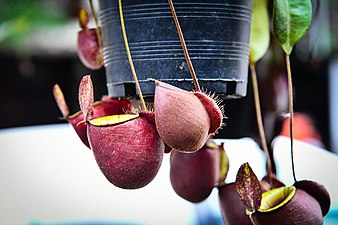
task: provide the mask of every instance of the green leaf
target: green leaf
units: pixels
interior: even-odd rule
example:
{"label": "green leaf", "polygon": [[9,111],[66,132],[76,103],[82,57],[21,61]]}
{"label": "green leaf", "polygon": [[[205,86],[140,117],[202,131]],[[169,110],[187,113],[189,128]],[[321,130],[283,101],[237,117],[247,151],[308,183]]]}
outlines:
{"label": "green leaf", "polygon": [[311,0],[274,0],[273,11],[273,20],[274,32],[282,47],[286,54],[290,54],[295,43],[302,38],[305,34],[307,30],[310,25],[312,16],[312,7]]}
{"label": "green leaf", "polygon": [[262,198],[262,192],[259,180],[258,179],[251,168],[248,163],[243,163],[237,173],[236,180],[235,185],[236,183],[236,189],[238,196],[249,212],[253,212],[257,211],[260,207]]}
{"label": "green leaf", "polygon": [[251,27],[250,40],[250,64],[255,64],[259,59],[263,57],[267,50],[269,46],[270,40],[269,17],[268,12],[268,7],[267,0],[254,0],[253,7]]}
{"label": "green leaf", "polygon": [[84,119],[86,122],[89,118],[89,117],[93,115],[94,96],[93,91],[93,86],[92,81],[90,77],[90,75],[85,75],[81,80],[79,88],[79,100],[80,108],[82,112],[84,115]]}

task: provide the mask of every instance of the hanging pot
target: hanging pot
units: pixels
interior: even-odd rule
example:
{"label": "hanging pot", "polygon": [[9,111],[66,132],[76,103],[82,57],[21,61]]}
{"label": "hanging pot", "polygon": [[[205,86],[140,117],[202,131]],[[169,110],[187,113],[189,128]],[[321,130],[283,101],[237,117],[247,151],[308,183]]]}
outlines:
{"label": "hanging pot", "polygon": [[[223,98],[238,98],[246,95],[248,68],[249,42],[251,21],[252,0],[175,0],[174,4],[192,62],[201,86],[208,91],[215,92]],[[144,97],[153,97],[154,91],[154,83],[146,80],[150,78],[156,79],[187,90],[193,90],[193,84],[167,0],[123,0],[123,12],[130,50]],[[104,62],[106,71],[108,92],[110,97],[133,97],[137,94],[128,60],[122,35],[118,4],[118,0],[99,0],[99,16],[103,40]]]}

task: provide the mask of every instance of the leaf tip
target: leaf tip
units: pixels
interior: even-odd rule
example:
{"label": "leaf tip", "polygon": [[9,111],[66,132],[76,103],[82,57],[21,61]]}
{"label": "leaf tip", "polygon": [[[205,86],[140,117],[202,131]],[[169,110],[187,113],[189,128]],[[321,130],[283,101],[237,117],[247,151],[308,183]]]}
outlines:
{"label": "leaf tip", "polygon": [[90,75],[85,75],[81,80],[79,88],[79,100],[80,108],[84,115],[84,121],[87,121],[93,114],[94,97],[92,80]]}
{"label": "leaf tip", "polygon": [[82,7],[80,7],[77,12],[77,16],[79,21],[79,24],[82,29],[85,29],[87,26],[89,22],[89,15],[87,11]]}
{"label": "leaf tip", "polygon": [[262,192],[259,180],[258,179],[253,171],[250,166],[248,162],[242,164],[238,171],[236,178],[236,190],[238,195],[240,199],[250,213],[257,211],[260,207],[261,202],[262,198]]}
{"label": "leaf tip", "polygon": [[59,85],[55,83],[52,89],[53,94],[56,102],[64,118],[67,118],[69,115],[69,109],[67,105],[62,91]]}

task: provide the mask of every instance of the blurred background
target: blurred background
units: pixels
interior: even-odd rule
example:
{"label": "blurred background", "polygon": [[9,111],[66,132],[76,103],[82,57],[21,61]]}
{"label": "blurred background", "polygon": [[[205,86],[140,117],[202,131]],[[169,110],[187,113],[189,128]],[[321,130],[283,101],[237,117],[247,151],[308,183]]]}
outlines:
{"label": "blurred background", "polygon": [[1,95],[0,99],[3,104],[0,116],[0,128],[66,122],[59,119],[61,115],[56,105],[51,91],[54,84],[58,83],[63,90],[72,114],[78,110],[77,91],[79,82],[83,75],[91,73],[95,88],[95,95],[97,99],[107,92],[105,86],[105,70],[92,71],[83,66],[77,55],[77,33],[80,29],[76,15],[78,7],[82,5],[89,10],[88,1],[71,1],[63,0],[59,1],[21,0],[8,1],[0,0],[0,60],[2,69],[0,87]]}
{"label": "blurred background", "polygon": [[[77,33],[80,29],[76,17],[76,11],[80,5],[85,7],[89,10],[88,1],[82,1],[78,0],[70,1],[15,0],[9,1],[0,0],[0,61],[1,65],[0,100],[1,104],[0,117],[0,128],[4,128],[44,124],[66,123],[59,119],[61,115],[52,96],[52,87],[56,82],[60,85],[64,92],[67,101],[72,112],[79,110],[77,99],[78,84],[82,76],[86,74],[92,74],[95,90],[95,98],[99,99],[102,95],[107,94],[105,72],[104,68],[97,71],[90,70],[82,65],[77,55],[76,48]],[[338,2],[333,0],[313,1],[313,20],[308,33],[297,45],[291,56],[291,61],[294,83],[295,112],[300,112],[311,119],[311,124],[320,135],[320,140],[327,150],[338,152],[338,145],[335,141],[338,127],[335,117],[338,113],[336,100],[337,94],[337,76],[338,26],[336,22],[338,18]],[[281,132],[284,119],[283,115],[287,112],[287,92],[284,56],[272,33],[270,50],[257,65],[258,75],[261,91],[262,107],[267,136],[270,141]],[[257,137],[257,128],[252,93],[251,80],[249,76],[248,93],[244,99],[224,100],[227,126],[219,133],[218,137],[227,138],[236,138],[248,136]],[[90,26],[95,26],[92,20]]]}

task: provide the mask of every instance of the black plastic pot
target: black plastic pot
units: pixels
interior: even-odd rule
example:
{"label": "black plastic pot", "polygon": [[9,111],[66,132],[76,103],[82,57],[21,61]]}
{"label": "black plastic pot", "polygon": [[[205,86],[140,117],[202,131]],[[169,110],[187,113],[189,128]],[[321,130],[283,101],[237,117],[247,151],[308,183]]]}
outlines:
{"label": "black plastic pot", "polygon": [[[201,87],[208,91],[215,92],[223,98],[231,98],[242,97],[246,95],[248,68],[249,42],[251,21],[252,0],[175,0],[174,4],[191,59]],[[123,9],[127,34],[132,57],[144,97],[152,97],[154,90],[154,83],[146,80],[150,78],[157,79],[187,90],[193,90],[194,88],[172,16],[169,5],[167,0],[123,0]],[[136,91],[124,44],[119,16],[118,0],[99,0],[99,17],[102,31],[104,50],[104,56],[109,96],[115,97],[136,96]]]}

